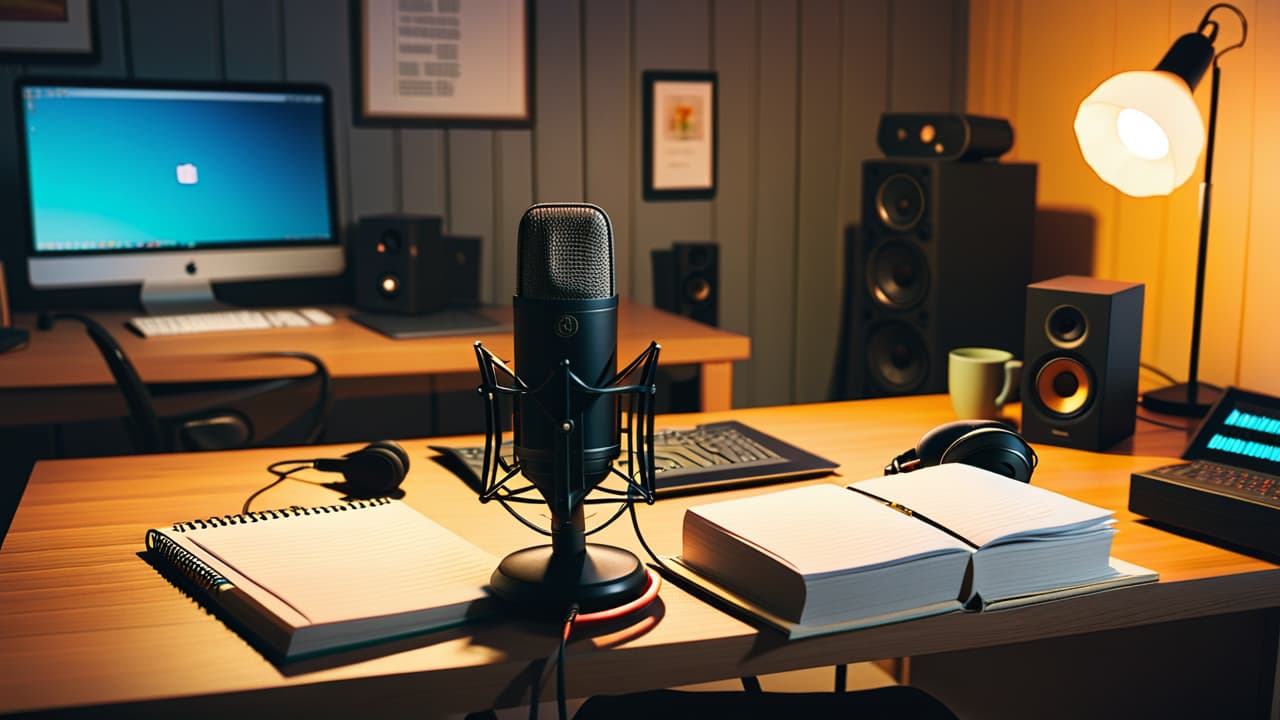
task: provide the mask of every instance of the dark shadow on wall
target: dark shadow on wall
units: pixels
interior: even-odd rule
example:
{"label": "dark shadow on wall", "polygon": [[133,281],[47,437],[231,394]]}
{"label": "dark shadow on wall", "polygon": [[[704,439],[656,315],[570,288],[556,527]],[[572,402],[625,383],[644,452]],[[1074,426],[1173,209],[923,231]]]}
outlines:
{"label": "dark shadow on wall", "polygon": [[1096,243],[1096,220],[1090,212],[1077,208],[1040,207],[1036,213],[1031,279],[1035,282],[1064,275],[1091,275],[1093,271],[1093,262]]}

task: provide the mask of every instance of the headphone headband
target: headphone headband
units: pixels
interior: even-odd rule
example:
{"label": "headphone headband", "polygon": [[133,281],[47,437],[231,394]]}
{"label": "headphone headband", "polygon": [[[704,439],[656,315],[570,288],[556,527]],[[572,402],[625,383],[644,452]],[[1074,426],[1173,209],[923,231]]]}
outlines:
{"label": "headphone headband", "polygon": [[1002,423],[988,420],[959,420],[936,427],[925,434],[917,445],[894,458],[885,468],[885,475],[895,474],[948,462],[959,462],[972,465],[1028,483],[1039,459],[1035,451],[1021,436]]}

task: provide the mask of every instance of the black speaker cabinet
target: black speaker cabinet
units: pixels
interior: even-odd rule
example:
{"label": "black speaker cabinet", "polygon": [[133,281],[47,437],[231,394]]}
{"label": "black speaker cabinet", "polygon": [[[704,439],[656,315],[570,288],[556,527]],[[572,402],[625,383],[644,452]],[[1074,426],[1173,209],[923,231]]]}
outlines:
{"label": "black speaker cabinet", "polygon": [[877,135],[878,145],[887,157],[927,157],[939,160],[975,160],[1001,156],[1011,148],[1014,138],[1013,130],[1007,119],[955,113],[883,113],[881,117]]}
{"label": "black speaker cabinet", "polygon": [[1027,440],[1087,450],[1102,450],[1133,434],[1135,424],[1144,292],[1143,284],[1073,276],[1064,276],[1027,286],[1026,340],[1022,388],[1022,433]]}
{"label": "black speaker cabinet", "polygon": [[429,216],[382,215],[360,218],[354,251],[355,305],[362,310],[379,313],[419,314],[441,309],[447,305],[452,280],[449,276],[456,264],[444,245],[441,218]]}
{"label": "black speaker cabinet", "polygon": [[718,268],[718,245],[711,243],[676,242],[670,250],[654,250],[651,255],[652,261],[655,306],[693,319],[712,326],[718,326],[718,301],[719,291]]}
{"label": "black speaker cabinet", "polygon": [[1034,225],[1037,169],[1034,164],[894,159],[865,161],[861,228],[853,239],[853,258],[847,258],[847,348],[841,353],[847,360],[843,385],[849,398],[946,392],[947,354],[958,346],[985,346],[1005,349],[1017,354],[1022,349],[1026,286],[1030,280]]}

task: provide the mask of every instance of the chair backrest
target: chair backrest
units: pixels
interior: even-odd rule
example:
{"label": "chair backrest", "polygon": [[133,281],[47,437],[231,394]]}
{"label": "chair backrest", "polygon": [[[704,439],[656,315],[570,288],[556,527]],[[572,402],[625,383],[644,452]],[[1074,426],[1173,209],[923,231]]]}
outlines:
{"label": "chair backrest", "polygon": [[[268,352],[231,356],[228,360],[275,357],[300,359],[310,364],[315,370],[306,376],[221,384],[217,386],[181,384],[149,388],[142,380],[124,350],[101,324],[88,316],[72,313],[42,313],[39,319],[40,329],[50,329],[56,320],[69,319],[82,323],[106,362],[128,406],[130,433],[135,451],[145,453],[227,449],[259,444],[300,416],[308,417],[300,439],[303,444],[315,443],[323,432],[332,402],[331,379],[327,367],[318,357],[304,352]],[[287,413],[284,421],[280,419],[282,404],[274,395],[312,382],[316,382],[315,401],[302,413]],[[157,411],[158,406],[166,408],[162,413]],[[273,416],[264,420],[257,415]]]}

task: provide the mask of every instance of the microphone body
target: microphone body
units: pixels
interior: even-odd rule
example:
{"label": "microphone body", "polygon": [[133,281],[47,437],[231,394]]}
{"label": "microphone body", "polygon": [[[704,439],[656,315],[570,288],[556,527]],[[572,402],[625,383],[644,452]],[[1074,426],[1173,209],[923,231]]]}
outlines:
{"label": "microphone body", "polygon": [[[563,425],[580,417],[582,475],[587,487],[570,489],[584,492],[607,475],[610,465],[620,452],[618,416],[613,396],[605,394],[590,395],[577,391],[572,381],[565,387],[562,365],[586,385],[602,388],[612,380],[617,370],[617,297],[587,300],[542,300],[516,296],[513,300],[515,359],[516,370],[530,386],[531,393],[515,404],[516,419],[513,425],[515,451],[528,478],[541,489],[555,480],[557,461],[577,460],[565,454],[576,454],[576,448],[564,446],[573,429]],[[568,416],[556,417],[562,399],[567,400]]]}
{"label": "microphone body", "polygon": [[618,410],[615,395],[589,391],[609,385],[617,371],[617,296],[615,288],[612,226],[603,210],[590,204],[538,204],[524,213],[519,226],[517,291],[513,299],[515,370],[529,389],[513,403],[514,452],[526,476],[548,501],[557,527],[581,513],[581,499],[608,474],[613,461],[620,453]]}

